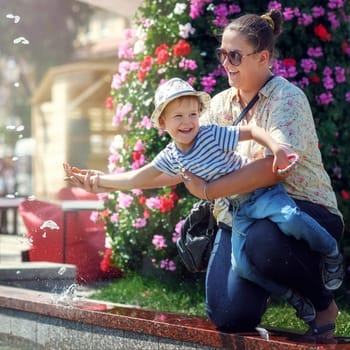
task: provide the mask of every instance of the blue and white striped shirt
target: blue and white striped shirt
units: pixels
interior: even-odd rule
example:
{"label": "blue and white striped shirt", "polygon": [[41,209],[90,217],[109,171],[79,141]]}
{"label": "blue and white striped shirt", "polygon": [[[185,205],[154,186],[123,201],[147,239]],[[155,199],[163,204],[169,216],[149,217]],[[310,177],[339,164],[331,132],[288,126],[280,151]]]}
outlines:
{"label": "blue and white striped shirt", "polygon": [[152,166],[158,170],[172,176],[178,174],[183,168],[209,182],[219,178],[224,175],[240,168],[248,162],[247,158],[241,156],[235,152],[239,137],[239,127],[235,126],[227,126],[223,127],[216,125],[209,125],[205,126],[201,126],[195,140],[194,144],[190,150],[184,153],[177,148],[176,144],[172,142],[156,156],[152,162]]}

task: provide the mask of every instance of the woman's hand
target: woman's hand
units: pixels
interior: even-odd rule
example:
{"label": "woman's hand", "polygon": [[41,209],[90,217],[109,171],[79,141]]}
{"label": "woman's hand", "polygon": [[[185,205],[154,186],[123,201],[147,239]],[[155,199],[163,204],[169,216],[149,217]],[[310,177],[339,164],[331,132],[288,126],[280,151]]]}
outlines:
{"label": "woman's hand", "polygon": [[96,170],[92,170],[80,169],[76,167],[72,166],[67,163],[64,163],[63,166],[66,175],[63,180],[76,187],[78,187],[92,193],[101,193],[111,191],[111,189],[106,188],[99,185],[99,175],[103,174],[103,172]]}
{"label": "woman's hand", "polygon": [[186,170],[183,170],[182,175],[185,186],[190,193],[200,199],[208,199],[207,196],[205,189],[206,190],[207,183],[201,178],[191,173]]}

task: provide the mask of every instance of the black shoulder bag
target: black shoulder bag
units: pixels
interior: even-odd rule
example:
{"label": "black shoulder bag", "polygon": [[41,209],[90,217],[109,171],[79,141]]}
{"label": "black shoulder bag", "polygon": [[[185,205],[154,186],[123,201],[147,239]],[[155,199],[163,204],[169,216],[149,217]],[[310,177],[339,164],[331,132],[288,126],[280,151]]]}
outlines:
{"label": "black shoulder bag", "polygon": [[[214,201],[200,200],[194,204],[189,214],[186,218],[181,228],[181,234],[176,243],[178,253],[182,261],[188,270],[193,273],[206,271],[218,227],[213,213]],[[244,118],[247,113],[259,99],[258,92],[242,111],[238,117],[234,122],[233,125],[238,125],[240,121]],[[265,83],[264,86],[275,76],[271,76]]]}

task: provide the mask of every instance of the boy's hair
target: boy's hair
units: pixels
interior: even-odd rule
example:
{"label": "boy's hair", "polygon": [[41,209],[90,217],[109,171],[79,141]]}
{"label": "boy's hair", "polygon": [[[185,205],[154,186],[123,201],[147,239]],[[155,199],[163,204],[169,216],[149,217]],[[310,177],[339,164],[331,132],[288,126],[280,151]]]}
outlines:
{"label": "boy's hair", "polygon": [[180,103],[187,98],[192,99],[196,99],[198,103],[199,110],[200,114],[205,108],[202,101],[198,96],[190,95],[182,95],[178,97],[177,97],[171,101],[167,103],[165,107],[162,110],[158,118],[158,122],[161,119],[165,111],[167,106],[172,102],[176,100],[180,101],[178,102]]}
{"label": "boy's hair", "polygon": [[164,109],[168,104],[170,102],[177,98],[184,96],[198,96],[200,103],[200,110],[202,111],[209,107],[210,101],[210,95],[205,92],[201,91],[197,91],[187,82],[179,78],[173,78],[158,87],[156,91],[154,101],[155,109],[151,116],[151,119],[155,127],[159,128],[159,119]]}

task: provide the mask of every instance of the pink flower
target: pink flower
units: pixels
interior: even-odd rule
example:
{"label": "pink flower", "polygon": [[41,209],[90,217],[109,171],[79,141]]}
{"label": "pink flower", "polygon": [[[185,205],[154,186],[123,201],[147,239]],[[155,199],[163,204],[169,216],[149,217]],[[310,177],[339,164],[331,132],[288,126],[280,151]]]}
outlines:
{"label": "pink flower", "polygon": [[194,70],[198,68],[197,64],[194,60],[188,59],[187,59],[183,57],[179,63],[179,68],[182,68],[186,70]]}
{"label": "pink flower", "polygon": [[146,205],[149,209],[153,210],[156,209],[160,209],[161,205],[161,201],[159,197],[151,197],[146,199]]}
{"label": "pink flower", "polygon": [[277,1],[270,1],[268,5],[268,9],[274,9],[282,11],[280,10],[282,10],[282,6],[281,3],[280,3]]}
{"label": "pink flower", "polygon": [[137,140],[137,141],[134,147],[134,151],[144,152],[145,148],[143,142],[141,140]]}
{"label": "pink flower", "polygon": [[314,6],[312,9],[312,11],[313,17],[317,18],[323,16],[324,16],[325,12],[325,9],[323,7],[319,6]]}
{"label": "pink flower", "polygon": [[144,128],[148,130],[152,128],[153,125],[151,119],[147,116],[145,116],[143,117],[141,122],[137,123],[136,127],[139,128]]}
{"label": "pink flower", "polygon": [[345,100],[348,102],[350,102],[350,91],[349,91],[345,93]]}
{"label": "pink flower", "polygon": [[335,68],[335,79],[337,83],[342,83],[346,82],[345,68],[337,66]]}
{"label": "pink flower", "polygon": [[118,195],[118,205],[119,207],[124,209],[129,207],[132,203],[134,198],[131,196],[122,192],[121,191]]}
{"label": "pink flower", "polygon": [[176,225],[175,227],[175,231],[172,235],[172,239],[173,243],[177,243],[176,242],[181,235],[181,228],[183,224],[184,220],[180,220]]}
{"label": "pink flower", "polygon": [[311,57],[321,57],[323,56],[323,52],[321,47],[316,47],[314,48],[309,48],[307,52],[307,54]]}
{"label": "pink flower", "polygon": [[283,12],[283,16],[284,20],[289,21],[293,19],[294,17],[294,13],[293,9],[292,9],[288,7],[286,7]]}
{"label": "pink flower", "polygon": [[313,70],[316,70],[317,68],[317,66],[314,60],[312,59],[302,59],[300,64],[303,69],[305,73],[309,73]]}
{"label": "pink flower", "polygon": [[175,264],[172,260],[166,259],[162,259],[164,260],[161,260],[160,264],[160,268],[166,270],[172,271],[176,270],[176,268]]}
{"label": "pink flower", "polygon": [[307,26],[311,24],[313,21],[313,19],[311,15],[304,13],[298,18],[298,24],[301,25]]}
{"label": "pink flower", "polygon": [[125,105],[121,104],[118,104],[116,108],[116,112],[114,116],[113,115],[112,125],[115,126],[119,126],[119,125],[124,119],[127,114],[131,111],[133,107],[131,103],[127,102]]}
{"label": "pink flower", "polygon": [[203,77],[201,81],[201,83],[204,88],[203,90],[208,93],[210,93],[214,91],[213,87],[216,83],[216,80],[211,76],[207,76],[209,77]]}
{"label": "pink flower", "polygon": [[91,212],[90,216],[90,220],[95,223],[97,223],[99,220],[99,213],[98,211],[94,211],[92,212]]}
{"label": "pink flower", "polygon": [[159,250],[167,248],[167,245],[164,236],[160,235],[154,235],[152,240],[152,244],[154,245],[156,250]]}
{"label": "pink flower", "polygon": [[343,1],[344,0],[329,0],[328,5],[329,8],[332,9],[342,8],[344,4]]}
{"label": "pink flower", "polygon": [[146,226],[147,224],[147,222],[145,218],[137,218],[133,224],[132,226],[136,228],[142,228]]}
{"label": "pink flower", "polygon": [[134,195],[139,196],[141,196],[143,193],[144,192],[140,189],[134,189],[131,191]]}
{"label": "pink flower", "polygon": [[323,93],[317,96],[316,95],[316,100],[318,104],[322,105],[326,105],[330,104],[334,100],[333,96],[331,92],[325,92],[327,93]]}
{"label": "pink flower", "polygon": [[328,90],[332,90],[333,89],[335,84],[334,83],[334,79],[329,76],[325,76],[322,81],[323,81],[323,83],[324,87]]}
{"label": "pink flower", "polygon": [[112,214],[110,218],[111,223],[117,223],[119,220],[119,213],[116,212]]}

